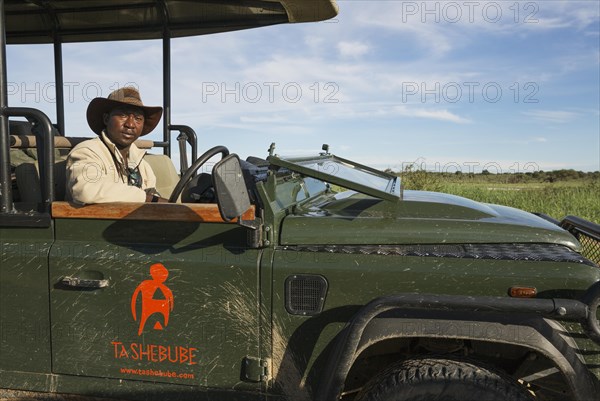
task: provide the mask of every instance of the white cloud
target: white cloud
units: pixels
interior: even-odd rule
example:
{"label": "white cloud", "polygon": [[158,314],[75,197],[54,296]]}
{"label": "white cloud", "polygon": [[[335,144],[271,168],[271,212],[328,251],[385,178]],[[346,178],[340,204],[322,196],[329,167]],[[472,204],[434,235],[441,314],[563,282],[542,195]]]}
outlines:
{"label": "white cloud", "polygon": [[339,43],[338,43],[337,47],[339,52],[342,57],[346,57],[357,58],[362,56],[369,52],[369,46],[362,42],[353,41],[353,42],[344,41]]}
{"label": "white cloud", "polygon": [[427,119],[431,119],[450,122],[454,123],[463,124],[470,123],[470,120],[459,116],[445,109],[435,109],[431,110],[420,108],[411,108],[403,106],[398,106],[395,110],[399,115],[407,117],[423,118]]}
{"label": "white cloud", "polygon": [[304,38],[304,42],[308,49],[309,49],[313,51],[317,51],[321,49],[325,46],[326,46],[328,41],[327,41],[322,37],[317,36],[313,35],[308,35]]}
{"label": "white cloud", "polygon": [[[539,7],[543,19],[544,15],[544,11],[554,16],[554,19],[562,19],[564,22],[557,27],[561,28],[565,25],[581,30],[591,27],[596,27],[600,18],[600,9],[597,1],[583,1],[552,1],[544,2],[543,6]],[[552,23],[548,25],[552,28]]]}
{"label": "white cloud", "polygon": [[565,123],[569,122],[573,120],[579,116],[579,114],[575,112],[562,110],[536,110],[521,113],[527,116],[541,121],[553,123]]}
{"label": "white cloud", "polygon": [[268,116],[253,115],[251,116],[241,116],[239,121],[243,123],[258,124],[263,124],[282,123],[288,120],[282,116],[278,115]]}
{"label": "white cloud", "polygon": [[525,24],[524,27],[531,30],[544,29],[562,29],[567,28],[571,26],[571,22],[563,18],[557,17],[551,18],[544,18],[536,19],[536,21],[531,23]]}
{"label": "white cloud", "polygon": [[348,2],[341,0],[340,4],[341,10],[340,17],[351,18],[360,27],[374,27],[401,35],[400,41],[411,45],[418,42],[420,50],[433,57],[443,57],[455,50],[477,42],[481,33],[497,36],[511,36],[518,35],[524,37],[532,33],[544,33],[540,31],[563,30],[567,29],[583,31],[591,29],[596,31],[600,17],[597,1],[493,2],[495,1],[474,2],[411,1],[399,2],[367,1],[360,2],[361,6],[356,8],[348,8],[344,7]]}

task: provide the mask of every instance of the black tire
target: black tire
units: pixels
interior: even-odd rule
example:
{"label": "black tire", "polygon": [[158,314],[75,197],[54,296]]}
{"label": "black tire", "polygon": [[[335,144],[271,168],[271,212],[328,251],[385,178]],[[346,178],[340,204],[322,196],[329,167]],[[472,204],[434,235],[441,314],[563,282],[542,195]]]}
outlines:
{"label": "black tire", "polygon": [[440,357],[441,358],[417,358],[403,361],[387,369],[369,381],[356,398],[356,401],[533,401],[533,397],[524,387],[506,375],[491,368],[481,366],[478,362]]}

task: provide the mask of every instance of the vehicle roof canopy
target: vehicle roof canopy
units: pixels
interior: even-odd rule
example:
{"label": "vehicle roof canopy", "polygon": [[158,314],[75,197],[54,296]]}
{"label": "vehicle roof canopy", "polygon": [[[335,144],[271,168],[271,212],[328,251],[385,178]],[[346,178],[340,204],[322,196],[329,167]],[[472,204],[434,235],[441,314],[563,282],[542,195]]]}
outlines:
{"label": "vehicle roof canopy", "polygon": [[155,39],[162,38],[166,33],[172,38],[207,34],[252,28],[290,22],[311,22],[324,20],[334,17],[338,10],[334,0],[69,0],[5,0],[6,38],[8,44],[52,43],[56,40],[63,43],[97,41]]}

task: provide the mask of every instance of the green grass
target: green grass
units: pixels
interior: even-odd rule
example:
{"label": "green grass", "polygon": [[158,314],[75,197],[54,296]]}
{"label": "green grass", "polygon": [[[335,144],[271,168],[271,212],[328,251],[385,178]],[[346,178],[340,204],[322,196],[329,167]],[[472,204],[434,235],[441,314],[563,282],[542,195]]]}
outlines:
{"label": "green grass", "polygon": [[[408,167],[401,175],[405,189],[427,190],[448,193],[487,203],[498,204],[513,207],[531,212],[544,213],[558,220],[568,215],[574,215],[600,224],[600,179],[597,173],[580,174],[583,178],[579,178],[569,170],[570,175],[565,177],[555,172],[544,173],[538,178],[521,174],[504,174],[500,175],[488,174],[461,175],[433,173]],[[553,177],[552,181],[547,179]]]}
{"label": "green grass", "polygon": [[598,182],[587,182],[571,183],[563,184],[550,183],[520,184],[481,184],[455,183],[441,184],[439,191],[461,196],[481,202],[499,204],[513,207],[531,212],[541,212],[559,220],[568,215],[575,215],[594,222],[600,222],[600,186]]}

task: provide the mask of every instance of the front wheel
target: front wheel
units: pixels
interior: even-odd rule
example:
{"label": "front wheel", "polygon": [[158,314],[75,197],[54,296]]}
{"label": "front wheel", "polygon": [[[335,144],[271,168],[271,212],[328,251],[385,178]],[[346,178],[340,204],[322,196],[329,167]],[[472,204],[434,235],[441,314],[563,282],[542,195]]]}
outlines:
{"label": "front wheel", "polygon": [[525,388],[506,375],[491,368],[481,366],[472,361],[442,358],[414,358],[394,365],[373,378],[362,390],[356,398],[357,401],[525,401],[533,401],[533,397]]}

